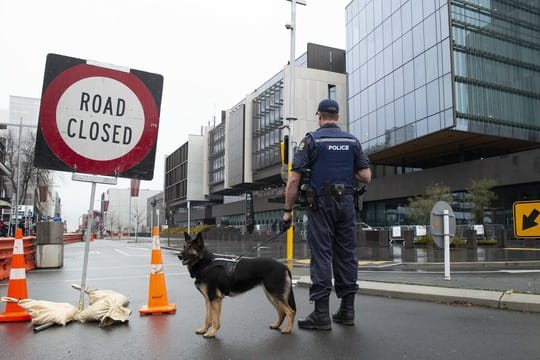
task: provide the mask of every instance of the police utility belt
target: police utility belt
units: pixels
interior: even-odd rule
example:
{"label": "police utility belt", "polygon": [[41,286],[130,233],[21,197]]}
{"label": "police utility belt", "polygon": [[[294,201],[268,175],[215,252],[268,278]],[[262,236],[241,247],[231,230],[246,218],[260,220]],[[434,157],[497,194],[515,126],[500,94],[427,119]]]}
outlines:
{"label": "police utility belt", "polygon": [[355,189],[351,187],[348,187],[343,184],[334,184],[330,185],[325,185],[321,190],[317,191],[317,195],[321,196],[340,197],[346,195],[354,195],[355,191]]}
{"label": "police utility belt", "polygon": [[344,196],[349,195],[355,195],[355,189],[351,187],[347,187],[343,184],[338,184],[326,185],[321,189],[316,190],[304,184],[301,188],[302,205],[306,206],[312,210],[317,210],[319,206],[318,203],[318,199],[321,198],[328,202],[333,198],[339,199]]}

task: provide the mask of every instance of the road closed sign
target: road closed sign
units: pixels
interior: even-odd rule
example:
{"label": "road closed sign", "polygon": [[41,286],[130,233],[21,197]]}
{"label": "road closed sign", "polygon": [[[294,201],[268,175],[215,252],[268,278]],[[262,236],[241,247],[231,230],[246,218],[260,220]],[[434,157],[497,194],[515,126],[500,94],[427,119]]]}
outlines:
{"label": "road closed sign", "polygon": [[48,54],[46,63],[34,159],[36,167],[63,171],[149,180],[153,178],[163,80],[161,75],[103,64],[55,54]]}

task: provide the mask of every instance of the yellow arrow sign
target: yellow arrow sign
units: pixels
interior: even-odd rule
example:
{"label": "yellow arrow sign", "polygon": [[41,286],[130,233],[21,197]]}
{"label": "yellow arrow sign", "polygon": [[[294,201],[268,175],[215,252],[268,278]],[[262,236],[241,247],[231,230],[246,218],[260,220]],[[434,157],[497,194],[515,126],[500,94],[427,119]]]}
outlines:
{"label": "yellow arrow sign", "polygon": [[540,200],[535,200],[533,201],[525,201],[515,202],[513,205],[514,227],[514,236],[517,238],[540,237]]}

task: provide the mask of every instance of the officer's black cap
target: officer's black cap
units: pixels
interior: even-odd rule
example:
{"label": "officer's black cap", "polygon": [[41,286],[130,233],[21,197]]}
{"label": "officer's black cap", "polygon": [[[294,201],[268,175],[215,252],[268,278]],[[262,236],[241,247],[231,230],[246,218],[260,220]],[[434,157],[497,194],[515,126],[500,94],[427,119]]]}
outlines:
{"label": "officer's black cap", "polygon": [[325,99],[320,102],[318,106],[317,113],[320,112],[324,112],[328,113],[337,114],[339,113],[339,107],[338,103],[334,100],[330,99]]}

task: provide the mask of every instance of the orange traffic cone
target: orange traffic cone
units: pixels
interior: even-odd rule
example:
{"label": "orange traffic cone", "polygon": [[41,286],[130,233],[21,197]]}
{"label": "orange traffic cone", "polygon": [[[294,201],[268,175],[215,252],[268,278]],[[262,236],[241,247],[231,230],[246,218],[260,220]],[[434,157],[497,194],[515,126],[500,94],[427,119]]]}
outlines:
{"label": "orange traffic cone", "polygon": [[[17,227],[15,237],[11,264],[10,275],[8,284],[7,297],[19,299],[24,299],[28,298],[25,267],[24,250],[22,235],[22,229],[18,228]],[[0,322],[12,322],[27,321],[31,320],[31,316],[26,312],[17,303],[11,302],[6,303],[6,308],[5,312],[0,314]]]}
{"label": "orange traffic cone", "polygon": [[165,279],[165,275],[163,271],[163,265],[159,237],[158,226],[153,227],[152,238],[151,271],[149,285],[148,305],[143,306],[139,311],[141,316],[144,315],[159,313],[165,313],[174,314],[176,311],[176,304],[168,304],[168,299]]}

